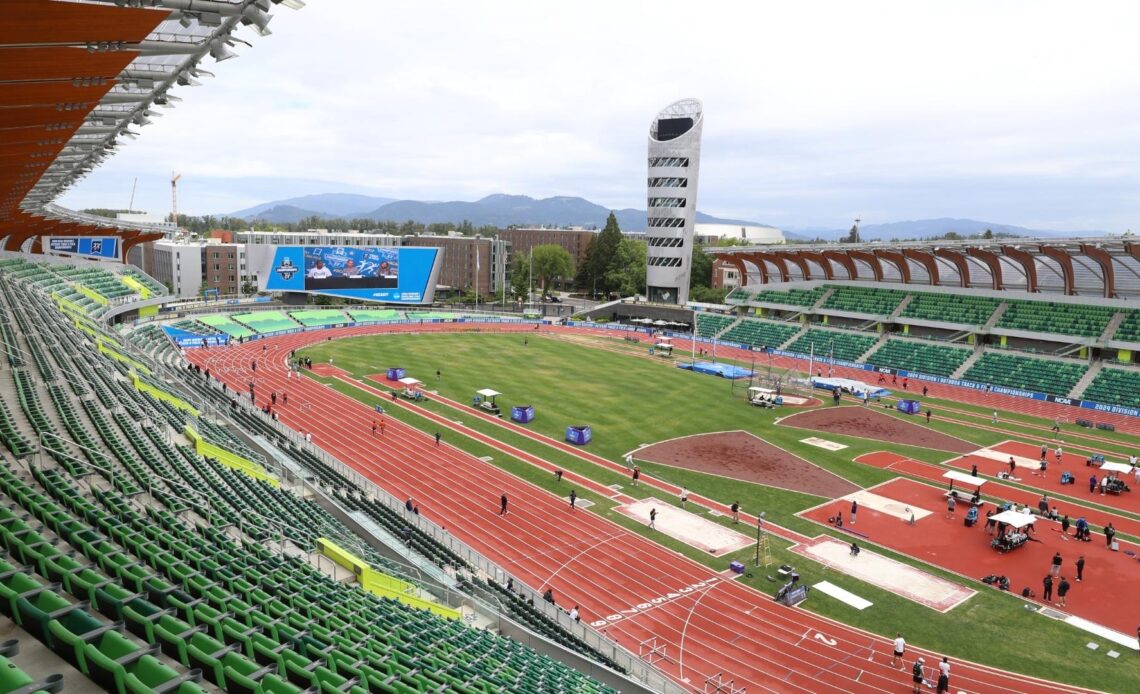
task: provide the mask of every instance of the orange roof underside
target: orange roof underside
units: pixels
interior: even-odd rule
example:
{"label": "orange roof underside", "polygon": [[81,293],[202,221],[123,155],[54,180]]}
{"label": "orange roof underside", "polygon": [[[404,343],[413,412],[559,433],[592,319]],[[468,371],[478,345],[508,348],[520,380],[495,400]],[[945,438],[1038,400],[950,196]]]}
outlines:
{"label": "orange roof underside", "polygon": [[[115,77],[139,55],[135,50],[89,51],[86,45],[110,42],[137,43],[145,39],[170,13],[166,10],[121,7],[105,4],[85,4],[55,0],[4,0],[4,20],[0,24],[0,235],[7,250],[17,250],[30,238],[37,248],[39,234],[106,235],[111,230],[39,217],[23,212],[17,207],[101,99],[115,84]],[[156,235],[134,232],[123,232],[124,249]]]}

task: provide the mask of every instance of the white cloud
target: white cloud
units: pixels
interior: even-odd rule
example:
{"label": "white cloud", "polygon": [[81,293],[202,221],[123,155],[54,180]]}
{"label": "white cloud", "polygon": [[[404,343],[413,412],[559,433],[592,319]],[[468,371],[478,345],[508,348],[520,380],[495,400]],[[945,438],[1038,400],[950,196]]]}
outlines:
{"label": "white cloud", "polygon": [[374,0],[315,0],[299,12],[278,9],[268,39],[253,38],[241,58],[207,68],[219,75],[200,88],[179,90],[183,100],[62,202],[74,206],[125,204],[132,177],[140,178],[138,201],[156,211],[168,208],[169,171],[182,171],[181,208],[191,212],[220,212],[298,193],[343,190],[425,199],[470,199],[494,192],[579,195],[616,207],[644,205],[644,134],[655,111],[679,97],[698,96],[706,107],[700,196],[705,211],[789,225],[845,225],[853,211],[874,209],[887,222],[907,216],[990,214],[993,221],[1115,230],[1134,225],[1140,154],[1140,75],[1135,69],[1133,29],[1140,19],[1140,4],[1013,1],[907,2],[611,2],[379,3]]}

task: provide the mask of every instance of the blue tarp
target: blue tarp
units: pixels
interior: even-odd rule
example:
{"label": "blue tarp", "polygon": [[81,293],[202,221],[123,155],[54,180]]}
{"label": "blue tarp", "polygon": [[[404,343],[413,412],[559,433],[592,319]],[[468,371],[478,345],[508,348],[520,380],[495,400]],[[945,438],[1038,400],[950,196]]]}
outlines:
{"label": "blue tarp", "polygon": [[753,375],[752,371],[734,365],[711,362],[698,362],[694,363],[678,363],[677,366],[682,369],[691,370],[695,372],[710,375],[714,375],[729,379],[747,378]]}

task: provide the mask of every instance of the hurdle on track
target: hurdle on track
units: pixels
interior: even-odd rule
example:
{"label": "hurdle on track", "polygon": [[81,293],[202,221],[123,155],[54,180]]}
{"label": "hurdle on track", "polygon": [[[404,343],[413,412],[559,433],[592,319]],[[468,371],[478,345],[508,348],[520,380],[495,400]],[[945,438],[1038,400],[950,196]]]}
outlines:
{"label": "hurdle on track", "polygon": [[667,644],[659,642],[658,637],[653,637],[639,643],[639,657],[647,662],[651,664],[658,661],[674,662],[667,656]]}
{"label": "hurdle on track", "polygon": [[733,678],[725,682],[723,673],[717,673],[716,675],[706,678],[704,684],[704,692],[707,694],[745,694],[746,690],[744,686],[739,687],[735,686],[735,682]]}

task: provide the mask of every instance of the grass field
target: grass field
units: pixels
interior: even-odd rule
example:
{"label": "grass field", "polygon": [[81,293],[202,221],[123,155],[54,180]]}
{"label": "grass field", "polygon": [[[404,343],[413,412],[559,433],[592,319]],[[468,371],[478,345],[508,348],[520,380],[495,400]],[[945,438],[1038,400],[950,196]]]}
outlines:
{"label": "grass field", "polygon": [[[920,460],[937,462],[954,456],[947,453],[851,437],[828,435],[850,447],[836,454],[800,443],[806,432],[774,425],[774,418],[799,410],[767,411],[747,406],[739,383],[734,391],[729,381],[681,370],[619,340],[601,338],[571,341],[537,335],[464,333],[364,337],[316,345],[302,353],[319,363],[334,357],[336,365],[360,377],[384,372],[390,366],[403,366],[430,389],[461,403],[469,403],[476,390],[490,387],[503,393],[498,402],[508,411],[511,404],[534,404],[538,417],[529,427],[559,440],[568,424],[589,424],[595,433],[589,451],[616,461],[638,445],[689,434],[738,429],[748,431],[865,487],[893,478],[895,474],[851,462],[861,453],[888,448]],[[889,637],[901,629],[912,642],[950,655],[1081,686],[1120,692],[1132,691],[1140,677],[1140,663],[1128,653],[1114,662],[1084,647],[1090,635],[1024,610],[1019,599],[887,551],[878,551],[980,591],[965,604],[944,615],[789,553],[784,543],[774,542],[776,561],[794,563],[808,582],[826,579],[873,601],[875,606],[861,613],[823,595],[807,600],[804,608]],[[821,498],[674,468],[644,464],[643,471],[726,503],[738,499],[749,512],[765,510],[770,521],[813,536],[828,531],[793,514],[822,502]],[[436,401],[426,405],[471,427],[604,484],[625,483],[625,477],[472,417],[464,417]],[[591,511],[720,571],[731,558],[750,559],[751,548],[719,560],[650,530],[614,511],[611,501],[595,497]],[[453,433],[447,441],[474,454],[491,456],[495,465],[561,495],[549,473]],[[985,445],[1016,437],[948,420],[934,423],[939,430]],[[392,408],[391,415],[429,432],[435,427],[402,408]],[[371,404],[379,401],[349,384],[334,383],[334,388]],[[773,589],[760,570],[748,582],[765,593]],[[638,492],[676,505],[676,498],[642,486]],[[1051,427],[1052,422],[1018,416],[1018,425]],[[945,406],[965,410],[969,407],[947,401]]]}

